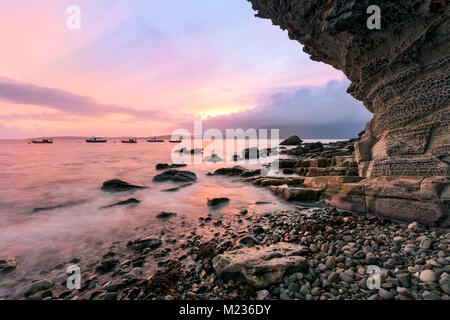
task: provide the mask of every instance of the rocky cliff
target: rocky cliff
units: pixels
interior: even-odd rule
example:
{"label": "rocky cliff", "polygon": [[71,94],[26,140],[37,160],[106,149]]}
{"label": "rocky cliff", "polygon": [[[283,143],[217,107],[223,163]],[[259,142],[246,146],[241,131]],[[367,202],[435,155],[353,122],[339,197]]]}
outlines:
{"label": "rocky cliff", "polygon": [[[357,207],[363,211],[386,217],[420,221],[426,223],[446,226],[450,225],[449,207],[450,191],[449,177],[450,151],[450,105],[449,101],[450,77],[449,5],[447,0],[406,0],[384,1],[362,0],[249,0],[257,12],[257,17],[271,19],[273,23],[288,31],[289,37],[300,42],[312,60],[324,62],[343,71],[352,82],[348,89],[350,94],[363,102],[366,108],[374,114],[373,118],[367,125],[361,140],[355,144],[355,154],[359,175],[366,179],[356,185],[350,185],[329,195],[329,202],[336,206],[349,209]],[[368,18],[367,7],[377,3],[381,10],[381,29],[370,30],[366,24]]]}

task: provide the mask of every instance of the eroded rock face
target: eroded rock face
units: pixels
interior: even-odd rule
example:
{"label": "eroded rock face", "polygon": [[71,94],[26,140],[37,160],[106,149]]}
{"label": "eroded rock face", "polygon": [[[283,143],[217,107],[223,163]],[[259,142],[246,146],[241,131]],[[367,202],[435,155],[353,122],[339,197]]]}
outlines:
{"label": "eroded rock face", "polygon": [[303,246],[294,244],[280,242],[266,247],[258,246],[230,251],[215,257],[212,262],[214,270],[219,278],[245,281],[256,288],[264,288],[272,284],[281,282],[284,276],[292,272],[303,271],[308,268],[307,260],[303,257],[309,250]]}
{"label": "eroded rock face", "polygon": [[[250,0],[259,17],[271,19],[273,23],[288,31],[290,38],[304,44],[304,51],[311,55],[312,60],[324,62],[343,71],[351,82],[348,92],[357,99],[362,101],[367,109],[375,115],[367,125],[361,140],[354,145],[359,176],[371,179],[389,177],[383,182],[395,187],[395,177],[418,177],[419,182],[428,177],[448,177],[450,172],[450,105],[449,101],[450,85],[450,42],[448,30],[450,30],[450,6],[448,1],[418,0],[379,1],[381,10],[381,30],[369,30],[365,24],[370,15],[366,13],[367,8],[378,1],[360,0],[284,0]],[[441,217],[435,221],[448,221],[448,183],[429,203],[429,209]],[[424,184],[417,187],[425,194],[433,194],[430,184]],[[369,182],[370,191],[376,200],[378,187]],[[408,199],[411,188],[404,188],[401,199]],[[390,204],[377,204],[380,208],[393,205],[392,199]]]}

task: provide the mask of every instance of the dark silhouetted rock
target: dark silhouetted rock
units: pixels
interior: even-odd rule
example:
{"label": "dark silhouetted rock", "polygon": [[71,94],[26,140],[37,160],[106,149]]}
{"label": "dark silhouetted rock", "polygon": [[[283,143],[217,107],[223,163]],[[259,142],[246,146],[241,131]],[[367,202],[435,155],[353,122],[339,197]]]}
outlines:
{"label": "dark silhouetted rock", "polygon": [[216,206],[222,204],[228,203],[230,200],[231,199],[224,197],[220,197],[222,198],[216,198],[208,199],[207,201],[207,205],[210,206]]}
{"label": "dark silhouetted rock", "polygon": [[293,135],[295,136],[291,136],[281,142],[280,145],[300,145],[303,141],[303,140],[299,138],[300,137]]}
{"label": "dark silhouetted rock", "polygon": [[124,181],[117,179],[112,179],[114,180],[109,180],[104,182],[102,187],[101,189],[105,191],[112,192],[120,192],[139,189],[147,188],[143,186],[134,185]]}
{"label": "dark silhouetted rock", "polygon": [[134,204],[136,204],[140,203],[140,201],[134,198],[132,198],[122,201],[120,201],[116,203],[109,205],[101,207],[101,208],[106,209],[106,208],[110,208],[118,206]]}
{"label": "dark silhouetted rock", "polygon": [[166,219],[170,217],[178,215],[176,214],[178,213],[166,212],[164,211],[160,213],[157,216],[157,218],[162,219]]}
{"label": "dark silhouetted rock", "polygon": [[160,174],[155,176],[153,179],[154,182],[163,182],[167,181],[182,182],[189,182],[196,181],[197,177],[195,173],[188,171],[183,171],[172,169],[164,172]]}

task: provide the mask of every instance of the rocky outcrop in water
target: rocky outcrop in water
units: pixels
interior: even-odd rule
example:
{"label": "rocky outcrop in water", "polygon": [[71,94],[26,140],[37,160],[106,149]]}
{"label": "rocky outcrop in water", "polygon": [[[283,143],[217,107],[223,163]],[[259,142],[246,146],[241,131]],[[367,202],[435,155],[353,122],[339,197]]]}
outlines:
{"label": "rocky outcrop in water", "polygon": [[363,101],[366,108],[374,114],[373,119],[367,124],[365,132],[355,146],[356,161],[359,175],[367,179],[355,185],[340,189],[336,186],[334,195],[330,195],[332,205],[344,208],[362,206],[361,210],[385,217],[420,221],[425,223],[446,226],[450,225],[449,207],[450,195],[449,165],[450,161],[450,106],[449,102],[450,76],[449,5],[447,1],[414,0],[380,1],[381,15],[381,30],[370,30],[366,25],[368,17],[367,8],[375,2],[367,0],[304,0],[300,1],[250,0],[259,17],[271,19],[273,23],[288,31],[289,37],[303,44],[305,52],[311,55],[312,60],[325,62],[344,72],[351,82],[348,92],[357,99]]}
{"label": "rocky outcrop in water", "polygon": [[167,181],[180,182],[192,182],[197,180],[197,177],[195,173],[188,171],[183,171],[172,169],[171,169],[157,175],[153,178],[154,183],[155,182],[163,182]]}
{"label": "rocky outcrop in water", "polygon": [[117,179],[113,179],[104,182],[101,189],[104,191],[111,192],[120,192],[133,190],[147,188],[143,186],[134,185],[125,181],[124,181]]}

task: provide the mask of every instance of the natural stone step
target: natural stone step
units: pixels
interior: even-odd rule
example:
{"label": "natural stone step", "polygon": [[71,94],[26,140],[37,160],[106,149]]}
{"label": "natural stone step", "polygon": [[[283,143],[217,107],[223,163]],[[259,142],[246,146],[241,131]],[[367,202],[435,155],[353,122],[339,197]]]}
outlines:
{"label": "natural stone step", "polygon": [[278,196],[282,198],[287,201],[318,201],[323,193],[324,189],[305,188],[299,187],[290,187],[287,185],[277,186],[273,186],[269,189],[273,192]]}

